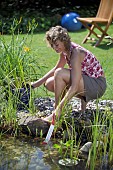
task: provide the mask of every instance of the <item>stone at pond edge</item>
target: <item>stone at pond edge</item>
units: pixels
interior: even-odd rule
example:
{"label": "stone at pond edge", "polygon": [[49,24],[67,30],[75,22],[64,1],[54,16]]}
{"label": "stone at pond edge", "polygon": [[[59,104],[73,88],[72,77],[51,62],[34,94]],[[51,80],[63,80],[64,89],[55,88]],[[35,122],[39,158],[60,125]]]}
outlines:
{"label": "stone at pond edge", "polygon": [[61,165],[64,166],[71,166],[79,164],[78,163],[78,161],[73,159],[65,158],[66,159],[61,159],[57,162]]}
{"label": "stone at pond edge", "polygon": [[90,152],[89,151],[92,145],[92,142],[88,142],[84,144],[80,149],[80,151],[86,152]]}
{"label": "stone at pond edge", "polygon": [[21,130],[23,133],[35,136],[38,136],[42,134],[43,135],[47,134],[48,130],[50,126],[50,123],[45,121],[41,119],[36,117],[37,116],[28,116],[21,118],[19,121],[19,126],[21,129]]}

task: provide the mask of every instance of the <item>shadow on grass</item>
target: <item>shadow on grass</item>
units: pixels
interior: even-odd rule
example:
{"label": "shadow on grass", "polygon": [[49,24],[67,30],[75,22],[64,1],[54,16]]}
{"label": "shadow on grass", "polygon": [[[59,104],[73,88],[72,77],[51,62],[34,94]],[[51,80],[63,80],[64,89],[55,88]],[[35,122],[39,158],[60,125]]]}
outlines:
{"label": "shadow on grass", "polygon": [[[107,41],[102,41],[100,45],[96,47],[93,48],[105,49],[103,50],[108,50],[112,48],[113,48],[113,42]],[[91,42],[93,41],[87,41],[86,43],[92,46],[94,46],[96,43],[96,41]]]}

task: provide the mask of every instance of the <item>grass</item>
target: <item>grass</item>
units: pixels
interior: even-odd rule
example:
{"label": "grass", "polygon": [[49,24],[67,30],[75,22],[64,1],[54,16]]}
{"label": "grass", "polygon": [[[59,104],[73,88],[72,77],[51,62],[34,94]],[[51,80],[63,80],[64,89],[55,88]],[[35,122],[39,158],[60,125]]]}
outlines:
{"label": "grass", "polygon": [[[51,48],[48,48],[46,43],[44,39],[45,37],[45,31],[44,33],[36,34],[33,35],[31,44],[29,43],[31,36],[30,38],[30,34],[27,38],[26,45],[27,46],[30,48],[30,52],[29,57],[32,58],[33,58],[34,64],[34,66],[32,66],[35,71],[35,75],[33,76],[31,75],[30,77],[31,81],[34,81],[38,79],[42,76],[53,67],[58,59],[59,55],[54,52]],[[113,86],[112,75],[111,73],[113,72],[112,61],[112,53],[113,43],[109,45],[107,45],[109,42],[109,40],[103,40],[99,47],[94,48],[93,46],[94,42],[88,41],[84,44],[81,44],[81,43],[83,39],[86,35],[88,31],[86,29],[82,29],[78,31],[73,33],[71,32],[69,33],[73,41],[81,45],[89,50],[94,54],[96,55],[97,59],[99,59],[99,60],[102,65],[103,69],[104,69],[107,81],[107,89],[102,99],[113,99]],[[38,95],[45,96],[47,95],[43,88],[44,87],[41,87],[34,91],[37,91],[38,89]],[[113,36],[112,30],[113,28],[113,24],[112,24],[109,29],[108,32],[111,36],[112,38]],[[9,41],[11,37],[8,35],[4,35],[5,41]],[[21,39],[22,38],[26,35],[20,35]],[[52,96],[52,93],[48,93],[48,95]]]}
{"label": "grass", "polygon": [[[0,69],[1,70],[0,75],[0,90],[1,94],[0,103],[0,114],[5,116],[9,125],[11,121],[16,127],[16,107],[14,104],[14,100],[10,91],[9,87],[13,77],[17,82],[17,87],[21,86],[21,82],[19,86],[18,77],[21,77],[21,81],[35,81],[41,77],[55,65],[58,59],[59,55],[55,53],[53,49],[47,47],[45,40],[44,42],[45,32],[36,34],[30,33],[32,34],[28,35],[24,34],[14,35],[14,29],[11,35],[0,35],[0,58],[1,62]],[[104,69],[107,81],[107,89],[105,93],[102,98],[106,100],[113,100],[113,87],[112,74],[113,70],[112,61],[112,55],[113,42],[108,46],[109,40],[103,40],[100,46],[95,48],[93,46],[94,42],[89,41],[85,44],[82,45],[96,55],[102,65],[103,69]],[[101,131],[101,127],[97,127],[98,123],[98,113],[96,118],[94,123],[93,121],[92,128],[93,130],[92,139],[94,139],[92,148],[91,153],[94,153],[94,156],[92,160],[93,164],[97,158],[97,150],[95,145],[97,140],[101,138],[98,133],[98,131]],[[107,143],[109,142],[110,147],[109,149],[110,161],[113,161],[113,156],[112,152],[113,142],[112,117],[107,117],[109,122]],[[80,44],[88,31],[86,29],[82,29],[76,32],[71,32],[69,33],[73,41]],[[53,93],[47,92],[43,86],[42,86],[34,90],[34,94],[33,98],[43,96],[41,97],[53,96]],[[9,101],[5,102],[4,97],[4,91],[6,91],[6,86],[4,86],[4,80],[8,82],[7,87],[7,91],[9,94],[8,100]],[[63,145],[70,144],[70,157],[73,157],[73,143],[67,143]],[[113,38],[113,32],[112,34],[113,27],[113,23],[109,28],[108,32]],[[108,151],[106,146],[104,149],[104,155]],[[71,138],[71,142],[72,141],[77,139]],[[105,122],[103,122],[102,125],[103,127]],[[66,155],[68,150],[66,150]]]}

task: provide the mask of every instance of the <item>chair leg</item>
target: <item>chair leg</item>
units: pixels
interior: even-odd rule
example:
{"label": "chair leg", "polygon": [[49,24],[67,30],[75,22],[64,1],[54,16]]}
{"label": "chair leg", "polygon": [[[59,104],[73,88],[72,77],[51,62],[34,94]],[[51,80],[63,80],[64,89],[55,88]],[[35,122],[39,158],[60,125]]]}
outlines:
{"label": "chair leg", "polygon": [[105,35],[106,34],[102,34],[102,35],[99,39],[94,46],[95,47],[99,46]]}
{"label": "chair leg", "polygon": [[[87,27],[89,31],[89,32],[83,40],[82,43],[86,43],[88,39],[88,36],[89,38],[92,33],[93,28],[94,30],[94,25],[92,25],[91,28],[88,26]],[[85,26],[86,28],[86,23]]]}
{"label": "chair leg", "polygon": [[94,23],[95,27],[99,30],[101,31],[99,32],[101,32],[106,36],[108,36],[107,31],[108,27],[107,25],[105,29],[103,29],[98,25],[99,24]]}
{"label": "chair leg", "polygon": [[99,31],[103,33],[100,35],[102,36],[98,37],[99,39],[94,46],[95,46],[95,47],[99,45],[105,36],[108,36],[107,31],[107,30],[109,26],[107,25],[105,29],[103,30],[100,26],[99,28],[98,24],[94,23],[96,28],[99,30],[101,30]]}
{"label": "chair leg", "polygon": [[[95,47],[99,45],[105,36],[108,36],[107,31],[107,30],[109,26],[108,24],[104,30],[97,24],[98,23],[93,22],[91,27],[87,26],[89,25],[84,22],[81,23],[89,30],[89,31],[85,38],[83,39],[82,43],[86,43],[88,39],[90,39],[91,34],[94,34],[98,39],[98,40],[94,46]],[[94,28],[98,29],[98,30],[102,33],[100,37],[94,30]]]}
{"label": "chair leg", "polygon": [[87,42],[88,38],[89,37],[91,33],[89,32],[83,40],[82,43],[83,44]]}

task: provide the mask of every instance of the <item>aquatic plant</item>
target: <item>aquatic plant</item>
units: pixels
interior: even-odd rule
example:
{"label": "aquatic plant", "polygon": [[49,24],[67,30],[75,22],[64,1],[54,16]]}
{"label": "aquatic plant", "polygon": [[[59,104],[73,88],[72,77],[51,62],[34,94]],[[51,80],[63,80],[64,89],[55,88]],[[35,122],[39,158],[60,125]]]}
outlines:
{"label": "aquatic plant", "polygon": [[[92,132],[91,136],[92,140],[92,145],[89,151],[88,159],[87,160],[87,165],[91,168],[89,169],[94,170],[96,166],[97,167],[101,165],[101,167],[104,166],[108,166],[113,160],[113,154],[112,150],[113,146],[113,122],[112,115],[111,111],[107,110],[100,113],[100,111],[98,107],[98,100],[97,102],[97,108],[96,113],[94,117],[94,121],[93,121],[91,126],[92,128]],[[110,155],[107,157],[106,159],[106,155]],[[107,160],[107,164],[106,162]]]}
{"label": "aquatic plant", "polygon": [[[21,22],[22,18],[21,17],[18,21],[15,17],[10,28],[10,32],[11,34],[9,38],[9,41],[6,40],[4,35],[1,34],[0,37],[0,86],[1,96],[0,101],[0,111],[1,119],[3,119],[5,125],[14,126],[12,127],[16,128],[17,118],[16,113],[18,108],[18,104],[23,102],[24,106],[25,105],[23,101],[20,99],[21,89],[23,85],[27,90],[27,87],[26,82],[31,80],[31,74],[35,73],[35,69],[33,68],[34,62],[34,60],[31,53],[31,45],[33,36],[33,32],[34,30],[37,26],[37,24],[34,19],[30,22],[27,24],[28,33],[24,35],[23,36],[19,29],[19,25]],[[18,28],[18,34],[15,34],[15,32]],[[28,40],[29,37],[29,42]]]}

